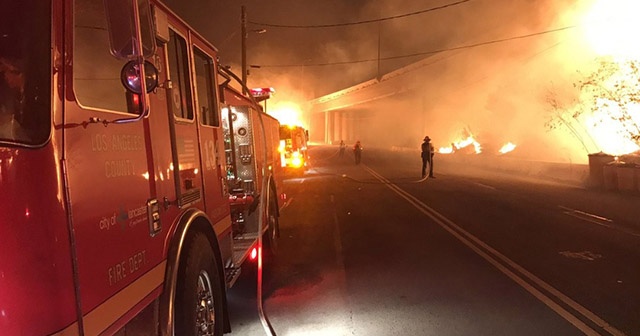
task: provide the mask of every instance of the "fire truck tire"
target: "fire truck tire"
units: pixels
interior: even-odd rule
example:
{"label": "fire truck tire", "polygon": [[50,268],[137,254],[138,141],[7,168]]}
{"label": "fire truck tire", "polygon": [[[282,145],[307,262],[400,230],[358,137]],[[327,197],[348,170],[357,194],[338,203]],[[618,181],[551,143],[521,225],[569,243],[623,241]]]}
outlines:
{"label": "fire truck tire", "polygon": [[269,210],[267,215],[267,219],[269,227],[263,238],[264,243],[265,247],[264,252],[268,258],[272,258],[277,255],[278,249],[279,227],[279,223],[277,207],[277,201],[271,201],[269,206]]}
{"label": "fire truck tire", "polygon": [[217,263],[209,242],[203,233],[195,233],[188,242],[185,252],[185,257],[180,266],[176,291],[175,322],[175,334],[187,336],[204,335],[223,335],[223,290],[219,276]]}

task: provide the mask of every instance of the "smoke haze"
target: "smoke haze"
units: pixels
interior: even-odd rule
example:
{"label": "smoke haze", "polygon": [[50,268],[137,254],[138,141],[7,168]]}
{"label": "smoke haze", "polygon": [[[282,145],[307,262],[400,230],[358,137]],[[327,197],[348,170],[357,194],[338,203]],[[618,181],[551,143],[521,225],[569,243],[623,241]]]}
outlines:
{"label": "smoke haze", "polygon": [[[342,116],[357,123],[349,134],[336,134],[335,138],[350,137],[349,141],[359,139],[371,146],[402,146],[417,148],[425,134],[429,134],[437,146],[447,146],[471,134],[482,144],[485,152],[493,152],[509,140],[518,146],[512,155],[528,159],[561,162],[585,162],[589,153],[598,149],[581,142],[565,129],[550,130],[546,123],[554,113],[547,99],[552,95],[559,101],[569,104],[575,94],[573,87],[578,72],[594,57],[585,46],[578,28],[465,49],[445,51],[449,49],[576,25],[581,11],[590,1],[564,1],[503,0],[473,0],[458,5],[413,16],[358,26],[315,29],[267,28],[265,35],[249,33],[247,41],[248,64],[261,66],[250,69],[249,84],[255,87],[273,86],[277,93],[268,104],[277,105],[281,100],[299,102],[302,107],[308,100],[382,76],[402,67],[422,61],[428,64],[402,76],[414,90],[346,109]],[[404,14],[449,4],[454,1],[412,1],[382,0],[356,1],[297,1],[275,0],[267,2],[252,1],[236,2],[216,1],[209,5],[215,21],[191,22],[219,47],[221,60],[239,74],[240,5],[246,5],[249,21],[297,25],[329,24],[367,20]],[[189,19],[189,2],[167,1]],[[432,55],[400,56],[424,53],[431,51],[443,51]],[[339,66],[318,64],[348,62]],[[262,27],[249,24],[249,30]],[[382,60],[377,62],[378,52]]]}

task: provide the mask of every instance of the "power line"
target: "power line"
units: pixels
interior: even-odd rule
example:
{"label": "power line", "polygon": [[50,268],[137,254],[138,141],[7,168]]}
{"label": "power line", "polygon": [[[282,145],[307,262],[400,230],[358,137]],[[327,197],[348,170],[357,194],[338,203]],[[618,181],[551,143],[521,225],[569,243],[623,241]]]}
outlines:
{"label": "power line", "polygon": [[481,46],[502,43],[515,40],[528,38],[562,31],[575,28],[578,26],[573,25],[554,29],[537,32],[524,35],[515,36],[507,38],[493,40],[471,44],[460,46],[410,54],[385,57],[379,59],[375,58],[351,61],[333,62],[310,64],[293,64],[271,65],[250,65],[254,68],[273,68],[296,67],[324,66],[343,65],[371,62],[381,60],[391,60],[436,54],[442,52],[469,49]]}
{"label": "power line", "polygon": [[318,28],[325,28],[338,27],[358,25],[385,21],[417,15],[450,7],[462,4],[473,0],[462,0],[456,2],[444,5],[423,10],[399,15],[376,19],[353,22],[333,24],[309,25],[294,25],[274,24],[250,21],[247,21],[252,24],[261,26],[277,28],[295,28],[299,29]]}

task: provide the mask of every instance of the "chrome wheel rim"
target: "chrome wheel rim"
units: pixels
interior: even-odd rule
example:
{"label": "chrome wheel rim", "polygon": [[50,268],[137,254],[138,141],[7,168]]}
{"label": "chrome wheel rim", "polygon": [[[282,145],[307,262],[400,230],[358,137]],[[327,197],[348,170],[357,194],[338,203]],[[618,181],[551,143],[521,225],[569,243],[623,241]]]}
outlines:
{"label": "chrome wheel rim", "polygon": [[197,335],[206,336],[213,336],[215,329],[215,311],[214,298],[210,278],[206,271],[201,271],[198,277],[197,293],[196,312],[196,325]]}

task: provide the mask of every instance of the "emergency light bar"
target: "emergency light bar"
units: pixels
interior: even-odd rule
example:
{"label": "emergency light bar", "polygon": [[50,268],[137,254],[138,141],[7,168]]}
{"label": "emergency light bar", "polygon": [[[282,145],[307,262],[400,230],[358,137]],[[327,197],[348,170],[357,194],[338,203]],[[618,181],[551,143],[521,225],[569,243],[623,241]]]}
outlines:
{"label": "emergency light bar", "polygon": [[258,100],[264,100],[270,98],[273,93],[275,93],[274,89],[270,87],[266,88],[254,88],[249,91],[251,91],[251,95],[255,98],[261,98]]}

